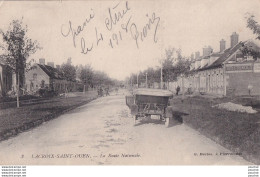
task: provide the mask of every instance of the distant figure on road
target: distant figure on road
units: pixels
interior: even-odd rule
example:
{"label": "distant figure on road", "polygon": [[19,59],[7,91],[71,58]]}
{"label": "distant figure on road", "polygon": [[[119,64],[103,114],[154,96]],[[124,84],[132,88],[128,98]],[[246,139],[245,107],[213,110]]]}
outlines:
{"label": "distant figure on road", "polygon": [[118,93],[118,87],[115,88],[116,96]]}
{"label": "distant figure on road", "polygon": [[105,88],[106,94],[106,96],[110,95],[109,92],[109,88],[107,87]]}
{"label": "distant figure on road", "polygon": [[163,88],[165,91],[166,87],[165,82],[163,85]]}
{"label": "distant figure on road", "polygon": [[177,86],[176,91],[176,95],[178,95],[180,90],[180,88],[181,87]]}
{"label": "distant figure on road", "polygon": [[98,90],[98,96],[101,96],[102,98],[103,94],[103,90],[101,86]]}
{"label": "distant figure on road", "polygon": [[253,89],[253,87],[249,82],[248,89],[249,96],[251,96],[252,91]]}

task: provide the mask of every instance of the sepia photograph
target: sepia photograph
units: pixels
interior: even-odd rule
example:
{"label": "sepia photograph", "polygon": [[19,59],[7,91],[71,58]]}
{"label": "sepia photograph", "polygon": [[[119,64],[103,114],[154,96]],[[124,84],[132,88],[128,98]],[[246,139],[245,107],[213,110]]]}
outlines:
{"label": "sepia photograph", "polygon": [[103,0],[11,1],[0,0],[0,165],[78,165],[91,166],[96,165],[113,166],[117,165],[128,166],[152,165],[183,166],[249,166],[260,165],[260,0],[172,0],[131,0],[127,1]]}

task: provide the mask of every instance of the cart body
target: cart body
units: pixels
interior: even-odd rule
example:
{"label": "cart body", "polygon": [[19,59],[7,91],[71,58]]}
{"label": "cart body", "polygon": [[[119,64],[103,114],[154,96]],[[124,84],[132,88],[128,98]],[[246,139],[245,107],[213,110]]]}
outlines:
{"label": "cart body", "polygon": [[131,110],[131,113],[135,120],[142,117],[151,117],[151,115],[156,115],[160,116],[160,120],[165,121],[167,121],[166,118],[169,118],[170,114],[167,114],[167,108],[169,111],[170,107],[169,104],[169,100],[172,96],[173,98],[173,93],[167,90],[155,89],[135,89],[132,96],[126,96],[126,103]]}

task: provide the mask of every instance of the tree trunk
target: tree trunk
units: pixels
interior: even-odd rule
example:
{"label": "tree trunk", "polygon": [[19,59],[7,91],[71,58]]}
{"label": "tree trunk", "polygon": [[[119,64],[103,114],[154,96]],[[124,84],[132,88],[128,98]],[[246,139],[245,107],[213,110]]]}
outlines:
{"label": "tree trunk", "polygon": [[17,85],[17,108],[19,108],[20,107],[19,102],[19,92],[20,88],[19,87],[20,79],[19,72],[16,74],[18,74]]}

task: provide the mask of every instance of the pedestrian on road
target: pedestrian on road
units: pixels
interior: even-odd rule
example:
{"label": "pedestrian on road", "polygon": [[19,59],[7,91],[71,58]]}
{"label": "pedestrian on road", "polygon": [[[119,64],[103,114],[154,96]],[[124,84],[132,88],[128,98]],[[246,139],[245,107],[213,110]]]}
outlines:
{"label": "pedestrian on road", "polygon": [[177,86],[176,91],[176,95],[178,95],[180,90],[180,88],[181,87]]}
{"label": "pedestrian on road", "polygon": [[248,88],[249,95],[250,97],[253,89],[253,86],[249,83]]}
{"label": "pedestrian on road", "polygon": [[106,94],[106,96],[110,95],[109,92],[109,87],[107,87],[105,88]]}

